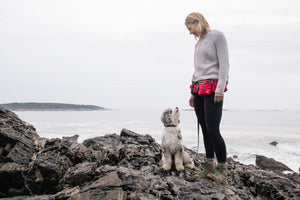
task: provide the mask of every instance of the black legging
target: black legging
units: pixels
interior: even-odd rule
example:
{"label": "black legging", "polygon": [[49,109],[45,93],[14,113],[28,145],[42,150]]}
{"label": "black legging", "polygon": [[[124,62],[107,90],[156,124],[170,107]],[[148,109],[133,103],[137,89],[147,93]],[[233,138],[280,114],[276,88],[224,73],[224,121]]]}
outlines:
{"label": "black legging", "polygon": [[223,101],[215,104],[214,101],[214,93],[211,94],[213,95],[203,96],[194,95],[194,109],[202,130],[204,143],[206,154],[206,158],[214,158],[215,153],[219,164],[220,163],[226,163],[226,146],[222,136],[221,136],[219,127],[222,115]]}

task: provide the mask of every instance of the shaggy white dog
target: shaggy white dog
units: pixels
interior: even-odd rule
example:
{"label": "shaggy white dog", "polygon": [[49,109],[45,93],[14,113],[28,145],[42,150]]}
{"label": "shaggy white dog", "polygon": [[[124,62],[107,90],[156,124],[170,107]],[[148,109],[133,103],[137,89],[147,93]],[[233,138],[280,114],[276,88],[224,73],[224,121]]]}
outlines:
{"label": "shaggy white dog", "polygon": [[173,160],[174,160],[175,166],[177,171],[181,171],[184,170],[184,166],[188,168],[194,168],[194,164],[193,161],[187,152],[184,151],[184,148],[182,144],[182,138],[180,129],[178,128],[177,127],[180,122],[180,113],[178,108],[177,107],[173,110],[169,108],[164,111],[161,117],[161,120],[165,127],[163,131],[162,138],[162,146],[163,150],[162,163],[162,168],[165,170],[170,170],[172,165]]}

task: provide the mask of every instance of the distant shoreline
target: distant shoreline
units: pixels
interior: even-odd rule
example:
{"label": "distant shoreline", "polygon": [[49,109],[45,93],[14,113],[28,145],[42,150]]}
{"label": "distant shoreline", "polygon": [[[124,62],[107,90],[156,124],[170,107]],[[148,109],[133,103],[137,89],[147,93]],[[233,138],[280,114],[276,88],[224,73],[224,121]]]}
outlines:
{"label": "distant shoreline", "polygon": [[[20,112],[30,112],[32,111],[43,112],[54,111],[52,112],[61,111],[105,111],[110,109],[8,109],[8,110]],[[2,107],[0,107],[0,108],[4,108]]]}
{"label": "distant shoreline", "polygon": [[71,104],[61,103],[41,103],[35,102],[21,103],[17,103],[16,102],[12,103],[0,104],[0,108],[3,108],[14,111],[92,111],[107,110],[106,108],[94,105]]}

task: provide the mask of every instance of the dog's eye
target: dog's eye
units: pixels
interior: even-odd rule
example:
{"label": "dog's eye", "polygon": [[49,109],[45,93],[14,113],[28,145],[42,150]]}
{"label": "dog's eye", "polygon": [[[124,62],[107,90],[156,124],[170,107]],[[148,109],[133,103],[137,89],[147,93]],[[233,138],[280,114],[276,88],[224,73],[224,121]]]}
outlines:
{"label": "dog's eye", "polygon": [[172,110],[171,111],[170,109],[169,114],[172,114]]}

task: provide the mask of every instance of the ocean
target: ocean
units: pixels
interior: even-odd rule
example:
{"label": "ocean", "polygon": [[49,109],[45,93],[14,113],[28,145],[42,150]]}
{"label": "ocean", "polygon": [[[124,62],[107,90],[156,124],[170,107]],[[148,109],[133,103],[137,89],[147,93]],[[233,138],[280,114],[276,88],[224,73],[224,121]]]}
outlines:
{"label": "ocean", "polygon": [[[299,172],[300,164],[300,111],[272,111],[264,110],[254,111],[224,110],[221,125],[221,132],[227,147],[227,153],[229,157],[237,156],[236,160],[245,164],[255,164],[255,155],[263,155],[267,157],[272,158],[285,164],[295,172]],[[121,130],[125,128],[140,134],[149,134],[160,144],[163,125],[160,120],[163,110],[104,110],[102,111],[17,111],[16,114],[23,120],[33,125],[41,137],[52,138],[61,138],[65,136],[79,135],[78,142],[82,142],[86,139],[113,133],[120,134]],[[183,138],[183,142],[186,147],[196,150],[197,144],[197,131],[196,118],[193,110],[181,110],[181,122],[179,126],[181,130]],[[202,136],[200,134],[200,145],[199,152],[204,152]],[[278,142],[277,147],[269,144],[274,141]]]}

